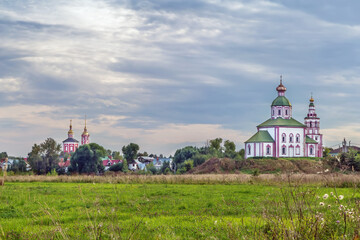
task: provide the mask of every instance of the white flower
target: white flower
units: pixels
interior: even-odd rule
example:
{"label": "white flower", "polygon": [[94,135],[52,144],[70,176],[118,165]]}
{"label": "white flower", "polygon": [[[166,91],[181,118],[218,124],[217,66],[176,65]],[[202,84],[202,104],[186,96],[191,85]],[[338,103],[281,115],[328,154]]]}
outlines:
{"label": "white flower", "polygon": [[216,225],[217,224],[217,220],[213,223]]}
{"label": "white flower", "polygon": [[341,200],[345,197],[343,195],[339,195],[338,198],[340,200]]}
{"label": "white flower", "polygon": [[329,203],[328,208],[331,208],[331,205]]}
{"label": "white flower", "polygon": [[345,207],[342,205],[341,205],[339,206],[339,210],[341,210]]}
{"label": "white flower", "polygon": [[326,199],[330,196],[328,194],[324,194],[323,199]]}
{"label": "white flower", "polygon": [[329,172],[329,169],[326,169],[324,172],[327,173],[325,172]]}
{"label": "white flower", "polygon": [[319,202],[320,206],[324,206],[324,202],[320,202],[320,204]]}
{"label": "white flower", "polygon": [[330,195],[333,196],[334,195],[333,192],[330,192]]}

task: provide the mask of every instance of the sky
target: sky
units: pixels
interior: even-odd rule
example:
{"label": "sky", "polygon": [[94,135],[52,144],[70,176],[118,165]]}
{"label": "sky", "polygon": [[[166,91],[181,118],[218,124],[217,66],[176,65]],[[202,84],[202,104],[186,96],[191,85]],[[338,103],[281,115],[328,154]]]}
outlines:
{"label": "sky", "polygon": [[329,147],[337,145],[345,138],[355,144],[360,142],[359,104],[360,70],[360,28],[359,1],[297,0],[252,1],[226,0],[175,0],[169,1],[99,0],[0,0],[0,133],[0,151],[6,151],[9,155],[25,157],[34,143],[40,143],[50,136],[60,143],[66,139],[70,119],[72,119],[75,138],[80,141],[86,115],[90,140],[114,151],[119,151],[123,146],[133,142],[139,144],[141,152],[173,155],[177,149],[188,145],[203,146],[207,140],[219,137],[234,141],[238,150],[244,147],[244,142],[256,132],[256,126],[270,118],[270,105],[277,95],[276,89],[281,74],[287,90],[286,95],[292,104],[294,118],[302,122],[308,110],[309,99],[312,92],[324,137],[325,145]]}

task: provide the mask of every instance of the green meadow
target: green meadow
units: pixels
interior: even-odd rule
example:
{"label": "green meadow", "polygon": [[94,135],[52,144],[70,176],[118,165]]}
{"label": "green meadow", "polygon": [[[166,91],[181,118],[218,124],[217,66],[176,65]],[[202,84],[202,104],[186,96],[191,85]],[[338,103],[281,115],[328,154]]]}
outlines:
{"label": "green meadow", "polygon": [[[360,194],[357,188],[329,188],[313,185],[287,186],[289,185],[239,184],[226,185],[218,184],[125,184],[103,183],[68,183],[46,182],[8,182],[0,188],[0,238],[5,239],[345,239],[352,239],[357,235],[359,218],[359,204]],[[323,198],[325,194],[330,195],[325,199]],[[345,199],[338,199],[341,194]]]}

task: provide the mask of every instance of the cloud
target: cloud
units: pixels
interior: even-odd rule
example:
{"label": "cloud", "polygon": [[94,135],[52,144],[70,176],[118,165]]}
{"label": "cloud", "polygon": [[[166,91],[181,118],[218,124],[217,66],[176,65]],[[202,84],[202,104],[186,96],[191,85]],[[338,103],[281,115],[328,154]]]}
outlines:
{"label": "cloud", "polygon": [[[8,140],[3,140],[1,148],[23,153],[29,151],[32,142],[51,135],[61,140],[67,130],[68,120],[72,118],[82,126],[83,116],[87,113],[94,140],[108,146],[124,144],[132,139],[159,151],[172,149],[186,143],[198,144],[209,138],[226,135],[242,146],[242,135],[250,136],[248,129],[256,130],[255,126],[268,118],[270,102],[276,97],[275,88],[281,73],[288,89],[287,95],[295,108],[294,114],[301,117],[305,116],[309,92],[316,93],[318,112],[326,129],[340,128],[360,117],[355,103],[360,100],[355,86],[359,84],[359,49],[360,27],[357,23],[358,14],[342,4],[330,3],[323,4],[312,1],[293,2],[280,0],[276,1],[195,0],[173,1],[43,0],[0,1],[0,33],[2,37],[0,44],[0,110],[4,113],[0,129],[9,134]],[[10,133],[9,124],[15,129],[20,126],[29,137],[26,143],[14,146],[19,133]],[[332,13],[329,9],[337,9],[339,14]]]}

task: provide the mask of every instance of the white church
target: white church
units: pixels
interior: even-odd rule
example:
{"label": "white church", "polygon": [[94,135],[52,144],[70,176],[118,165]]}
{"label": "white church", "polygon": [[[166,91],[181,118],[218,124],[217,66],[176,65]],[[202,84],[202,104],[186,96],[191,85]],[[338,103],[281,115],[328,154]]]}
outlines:
{"label": "white church", "polygon": [[322,157],[323,153],[322,147],[323,143],[322,134],[320,134],[320,118],[317,117],[315,110],[314,100],[311,96],[308,113],[305,119],[305,125],[292,118],[292,107],[290,101],[285,96],[286,88],[282,83],[282,79],[280,79],[280,84],[276,89],[278,93],[278,97],[272,102],[271,109],[271,118],[257,126],[257,133],[245,142],[245,158],[256,157],[274,157],[279,158],[284,157]]}

